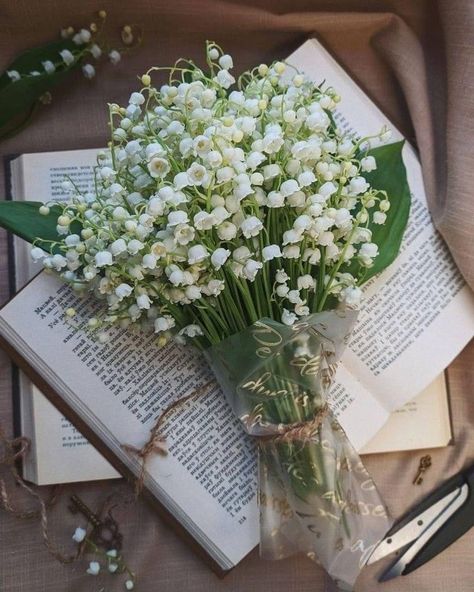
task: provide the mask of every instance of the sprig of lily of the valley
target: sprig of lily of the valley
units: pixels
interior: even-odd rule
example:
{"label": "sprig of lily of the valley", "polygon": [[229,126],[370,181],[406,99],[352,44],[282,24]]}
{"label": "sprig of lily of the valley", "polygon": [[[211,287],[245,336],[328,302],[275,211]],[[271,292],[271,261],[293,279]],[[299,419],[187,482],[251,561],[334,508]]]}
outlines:
{"label": "sprig of lily of the valley", "polygon": [[105,549],[96,544],[92,538],[88,535],[87,530],[81,527],[77,527],[74,532],[72,537],[73,541],[79,545],[79,557],[85,554],[94,556],[89,562],[86,571],[87,575],[97,576],[103,571],[110,574],[119,575],[123,574],[127,577],[124,583],[124,589],[129,591],[135,589],[136,575],[127,565],[123,556],[117,549]]}
{"label": "sprig of lily of the valley", "polygon": [[120,61],[122,55],[141,42],[141,35],[138,27],[129,25],[123,27],[120,41],[115,47],[111,47],[105,33],[106,12],[102,10],[97,13],[97,19],[87,26],[76,30],[71,25],[62,29],[60,39],[51,43],[30,49],[15,58],[0,76],[0,140],[20,132],[31,120],[41,106],[51,103],[53,89],[60,84],[74,71],[81,68],[85,78],[91,79],[95,76],[98,61],[105,57],[114,65]]}

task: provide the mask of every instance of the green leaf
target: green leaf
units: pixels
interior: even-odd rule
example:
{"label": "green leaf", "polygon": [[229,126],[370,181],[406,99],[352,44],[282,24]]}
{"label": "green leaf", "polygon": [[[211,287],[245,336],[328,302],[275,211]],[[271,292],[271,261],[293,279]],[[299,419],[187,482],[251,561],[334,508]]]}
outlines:
{"label": "green leaf", "polygon": [[372,232],[372,241],[379,246],[379,254],[374,260],[373,266],[364,270],[359,264],[350,266],[350,268],[345,270],[358,275],[363,272],[363,281],[365,282],[388,267],[395,259],[399,252],[403,236],[408,220],[410,210],[411,198],[406,171],[402,156],[404,141],[374,148],[367,153],[376,159],[377,169],[369,173],[363,173],[366,180],[376,189],[386,191],[390,202],[390,208],[384,225],[378,225],[371,222],[368,227]]}
{"label": "green leaf", "polygon": [[[55,205],[50,207],[50,211],[48,215],[43,215],[39,213],[39,208],[44,204],[41,202],[27,201],[23,202],[5,201],[0,201],[0,226],[31,243],[36,242],[34,244],[51,253],[58,252],[58,249],[52,247],[51,243],[44,241],[58,241],[64,239],[58,234],[56,229],[57,223],[57,218],[62,214],[62,207]],[[76,233],[80,233],[81,229],[81,225],[77,222],[71,223],[71,232]]]}
{"label": "green leaf", "polygon": [[[20,120],[25,118],[39,98],[55,86],[62,82],[70,70],[78,65],[78,57],[81,51],[71,40],[66,39],[26,51],[14,60],[0,77],[0,129],[16,118]],[[71,51],[76,58],[75,62],[69,66],[64,63],[59,52],[65,49]],[[42,62],[49,60],[56,65],[56,71],[51,74],[45,72]],[[20,80],[12,81],[6,72],[15,69],[21,76]],[[41,73],[35,76],[29,75],[33,70]]]}

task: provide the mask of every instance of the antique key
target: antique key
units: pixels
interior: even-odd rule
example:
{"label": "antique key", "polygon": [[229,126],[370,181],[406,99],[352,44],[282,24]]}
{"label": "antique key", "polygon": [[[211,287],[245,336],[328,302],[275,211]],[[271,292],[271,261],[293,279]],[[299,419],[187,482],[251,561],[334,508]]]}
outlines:
{"label": "antique key", "polygon": [[423,475],[432,464],[431,456],[430,455],[426,455],[426,456],[421,457],[417,473],[413,482],[413,484],[420,485],[423,481]]}
{"label": "antique key", "polygon": [[72,495],[70,499],[71,501],[69,508],[72,513],[80,512],[88,521],[92,526],[92,530],[89,536],[90,540],[98,546],[102,547],[107,550],[120,550],[122,545],[123,536],[119,531],[118,524],[109,511],[106,517],[102,520],[76,495]]}

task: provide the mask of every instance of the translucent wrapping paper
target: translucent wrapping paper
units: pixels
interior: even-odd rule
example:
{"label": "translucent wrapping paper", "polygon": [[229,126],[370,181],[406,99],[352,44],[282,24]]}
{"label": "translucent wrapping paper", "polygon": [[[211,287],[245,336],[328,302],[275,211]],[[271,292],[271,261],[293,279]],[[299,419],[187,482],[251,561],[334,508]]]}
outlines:
{"label": "translucent wrapping paper", "polygon": [[248,433],[258,440],[259,460],[260,548],[263,558],[279,559],[300,551],[322,565],[342,590],[351,590],[360,571],[374,546],[387,531],[391,523],[384,504],[373,481],[328,406],[328,392],[339,360],[356,318],[354,311],[328,311],[314,314],[290,327],[269,319],[262,319],[243,331],[230,337],[207,351],[207,357],[234,410]]}

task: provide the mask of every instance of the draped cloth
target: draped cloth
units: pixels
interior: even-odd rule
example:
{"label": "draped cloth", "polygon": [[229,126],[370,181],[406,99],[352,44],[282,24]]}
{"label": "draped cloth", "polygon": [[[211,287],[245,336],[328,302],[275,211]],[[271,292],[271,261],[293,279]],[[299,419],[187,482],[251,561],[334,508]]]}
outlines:
{"label": "draped cloth", "polygon": [[[135,78],[153,64],[170,64],[180,56],[190,56],[202,64],[204,41],[212,38],[233,55],[237,70],[287,55],[309,37],[317,35],[420,151],[431,214],[469,284],[474,288],[474,209],[472,156],[474,152],[474,3],[470,0],[246,0],[138,0],[122,2],[84,0],[79,3],[45,0],[41,2],[0,0],[0,67],[4,67],[21,50],[52,39],[62,26],[88,24],[97,8],[107,10],[110,36],[125,23],[140,23],[144,31],[144,47],[124,58],[118,66],[100,65],[96,79],[88,82],[78,72],[68,84],[54,92],[52,105],[45,106],[31,126],[17,136],[0,144],[2,155],[104,146],[107,138],[106,102],[125,102],[137,83]],[[121,521],[127,562],[137,571],[140,591],[252,591],[267,588],[275,591],[322,592],[329,589],[329,581],[314,563],[301,556],[277,562],[261,561],[255,551],[221,582],[142,501],[122,511]],[[471,395],[474,385],[474,347],[471,343],[451,366],[448,372],[456,445],[432,452],[433,464],[420,487],[412,485],[421,453],[417,452],[378,455],[364,459],[394,517],[400,514],[442,480],[472,460],[474,453],[474,402]],[[121,589],[121,580],[93,580],[84,574],[86,565],[62,566],[45,552],[36,522],[21,522],[0,512],[0,589],[8,591],[85,592],[93,588]],[[441,592],[447,589],[469,592],[473,589],[474,532],[469,533],[433,561],[411,575],[379,586],[374,577],[382,568],[376,564],[363,572],[356,589],[362,592]],[[3,353],[0,357],[0,420],[9,431],[12,425],[10,363]],[[60,502],[51,514],[52,534],[67,547],[78,520]],[[92,506],[108,495],[111,485],[100,483],[70,486]],[[0,231],[0,299],[8,298],[6,235]],[[0,170],[0,196],[4,195],[5,176]]]}

